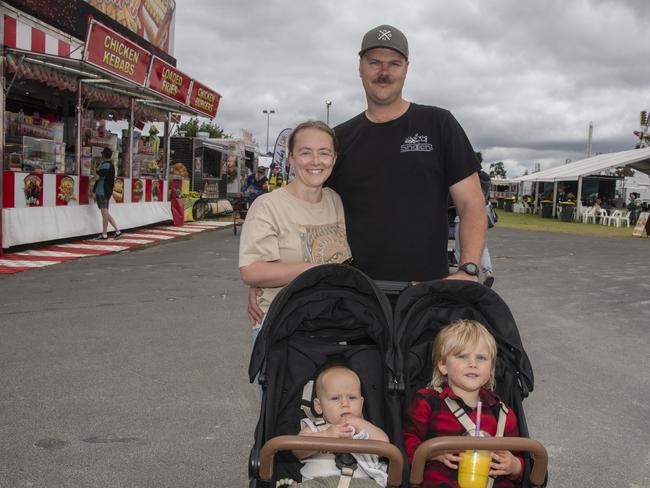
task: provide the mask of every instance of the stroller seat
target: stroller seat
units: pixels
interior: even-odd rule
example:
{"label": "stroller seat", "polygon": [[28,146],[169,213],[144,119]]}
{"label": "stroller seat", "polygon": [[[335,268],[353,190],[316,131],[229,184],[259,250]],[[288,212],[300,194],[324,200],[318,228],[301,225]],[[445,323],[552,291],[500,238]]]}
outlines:
{"label": "stroller seat", "polygon": [[[297,434],[302,416],[301,403],[304,385],[326,364],[338,361],[353,370],[360,377],[364,399],[364,418],[385,431],[391,440],[400,436],[399,423],[399,397],[387,396],[388,384],[395,382],[390,305],[386,297],[365,274],[347,265],[321,265],[302,274],[280,292],[271,305],[253,349],[249,370],[251,383],[257,377],[263,391],[260,414],[251,456],[251,478],[258,479],[257,462],[262,446],[273,437]],[[300,463],[290,452],[281,452],[274,458],[273,481],[280,479],[300,480]]]}

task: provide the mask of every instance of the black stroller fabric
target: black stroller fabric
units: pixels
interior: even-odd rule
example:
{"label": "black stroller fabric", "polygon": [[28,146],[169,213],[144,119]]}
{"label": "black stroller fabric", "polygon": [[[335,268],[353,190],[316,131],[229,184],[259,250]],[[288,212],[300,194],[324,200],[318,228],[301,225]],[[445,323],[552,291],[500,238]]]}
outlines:
{"label": "black stroller fabric", "polygon": [[[258,374],[263,390],[260,418],[257,425],[255,449],[259,450],[266,441],[278,435],[297,434],[301,417],[300,404],[303,386],[327,363],[342,362],[356,372],[361,379],[365,418],[385,431],[391,439],[401,436],[401,426],[399,420],[399,398],[386,395],[388,384],[395,382],[395,349],[392,344],[391,311],[387,298],[365,274],[349,266],[343,265],[322,265],[302,274],[280,292],[273,302],[253,349],[249,370],[251,383]],[[274,480],[288,478],[299,480],[300,463],[289,453],[278,453],[274,468]]]}
{"label": "black stroller fabric", "polygon": [[532,367],[525,351],[514,319],[508,307],[498,294],[489,288],[474,282],[454,280],[438,280],[409,287],[400,296],[395,307],[395,342],[398,349],[398,378],[402,378],[406,386],[406,403],[415,392],[428,384],[432,375],[431,349],[433,341],[441,328],[457,319],[474,319],[485,325],[495,338],[498,347],[496,367],[496,392],[515,412],[519,420],[521,436],[529,436],[521,401],[533,388],[534,381]]}

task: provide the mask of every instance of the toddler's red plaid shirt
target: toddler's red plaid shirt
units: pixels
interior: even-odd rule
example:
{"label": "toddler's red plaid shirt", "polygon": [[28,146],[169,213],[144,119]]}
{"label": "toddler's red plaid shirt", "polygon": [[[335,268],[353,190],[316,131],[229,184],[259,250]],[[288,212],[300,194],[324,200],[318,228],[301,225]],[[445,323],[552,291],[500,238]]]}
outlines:
{"label": "toddler's red plaid shirt", "polygon": [[[444,436],[455,436],[464,435],[466,431],[445,403],[444,399],[448,396],[454,399],[466,412],[472,421],[476,424],[476,410],[466,405],[461,398],[455,395],[449,386],[445,385],[440,393],[430,387],[419,390],[407,410],[404,423],[404,438],[409,464],[412,464],[414,452],[422,442],[433,437]],[[457,471],[449,468],[440,462],[436,461],[429,461],[425,468],[423,487],[457,488]],[[481,430],[492,436],[496,434],[497,424],[500,407],[500,400],[497,395],[482,387],[478,395],[483,404],[481,419]],[[510,408],[506,418],[504,437],[518,437],[519,433],[515,414]],[[513,453],[522,464],[522,474],[516,482],[501,476],[495,480],[494,487],[505,488],[515,487],[520,485],[523,472],[523,457],[518,453]]]}

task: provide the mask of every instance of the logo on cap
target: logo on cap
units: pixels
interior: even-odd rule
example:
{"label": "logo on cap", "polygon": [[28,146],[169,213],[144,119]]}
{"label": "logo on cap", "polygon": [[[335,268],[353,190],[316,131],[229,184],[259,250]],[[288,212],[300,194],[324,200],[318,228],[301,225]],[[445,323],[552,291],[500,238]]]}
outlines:
{"label": "logo on cap", "polygon": [[379,30],[378,40],[389,40],[392,38],[392,34],[390,30]]}

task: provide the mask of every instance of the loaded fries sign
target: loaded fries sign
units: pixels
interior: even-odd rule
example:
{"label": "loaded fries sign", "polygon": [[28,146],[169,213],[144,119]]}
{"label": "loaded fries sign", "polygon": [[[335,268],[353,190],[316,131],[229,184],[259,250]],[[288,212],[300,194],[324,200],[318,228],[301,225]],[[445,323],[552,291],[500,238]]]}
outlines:
{"label": "loaded fries sign", "polygon": [[191,82],[189,77],[161,59],[154,56],[151,66],[147,83],[147,87],[152,90],[183,104],[186,104]]}
{"label": "loaded fries sign", "polygon": [[90,24],[85,48],[84,59],[93,65],[140,85],[144,85],[146,80],[147,72],[151,58],[151,54],[107,27],[93,20]]}

